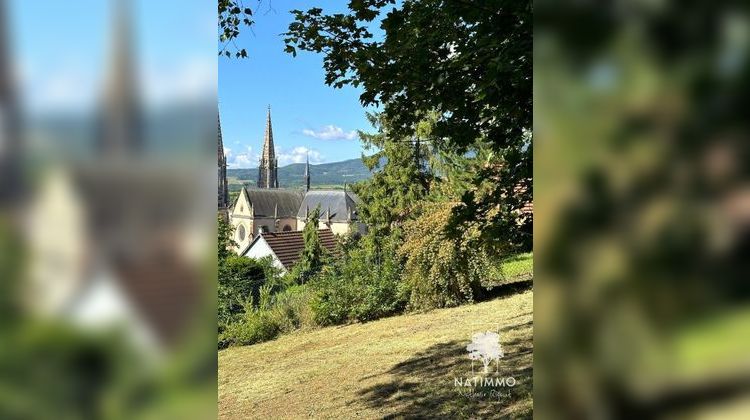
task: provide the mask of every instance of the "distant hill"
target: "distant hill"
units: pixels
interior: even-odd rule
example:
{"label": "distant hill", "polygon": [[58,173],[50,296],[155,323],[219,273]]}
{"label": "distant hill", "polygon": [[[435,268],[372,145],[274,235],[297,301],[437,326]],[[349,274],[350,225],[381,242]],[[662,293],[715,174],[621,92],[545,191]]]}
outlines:
{"label": "distant hill", "polygon": [[[359,158],[344,161],[314,165],[310,165],[311,187],[343,187],[344,183],[349,184],[370,178],[371,174]],[[304,177],[305,163],[296,163],[278,168],[279,186],[285,188],[303,187],[304,183]],[[242,184],[254,186],[257,181],[258,173],[258,167],[248,169],[228,169],[227,174],[230,185],[230,190],[235,191],[240,190]]]}

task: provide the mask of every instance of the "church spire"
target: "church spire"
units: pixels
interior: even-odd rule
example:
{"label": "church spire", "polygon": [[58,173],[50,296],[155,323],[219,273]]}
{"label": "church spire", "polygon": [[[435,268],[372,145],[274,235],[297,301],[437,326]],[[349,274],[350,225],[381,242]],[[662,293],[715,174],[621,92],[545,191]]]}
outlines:
{"label": "church spire", "polygon": [[114,14],[114,29],[111,47],[111,58],[108,77],[106,83],[100,123],[100,130],[97,147],[100,153],[109,157],[121,157],[136,154],[143,148],[137,89],[137,85],[134,75],[135,68],[132,54],[131,11],[128,6],[128,0],[116,0]]}
{"label": "church spire", "polygon": [[218,134],[217,139],[218,183],[218,211],[224,218],[228,217],[229,199],[227,176],[227,163],[226,156],[224,152],[220,118],[220,117],[217,111]]}
{"label": "church spire", "polygon": [[267,118],[264,141],[259,168],[258,187],[261,188],[278,188],[277,169],[277,160],[275,156],[275,151],[274,147],[270,105],[268,107]]}
{"label": "church spire", "polygon": [[306,159],[306,163],[304,175],[305,183],[305,192],[309,191],[310,189],[310,181],[309,160],[309,153],[307,153]]}

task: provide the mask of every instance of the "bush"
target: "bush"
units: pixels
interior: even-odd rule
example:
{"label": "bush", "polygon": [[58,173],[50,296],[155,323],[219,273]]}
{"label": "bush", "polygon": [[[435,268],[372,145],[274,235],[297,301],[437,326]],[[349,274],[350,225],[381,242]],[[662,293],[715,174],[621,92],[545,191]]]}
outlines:
{"label": "bush", "polygon": [[260,296],[260,290],[263,285],[269,285],[273,291],[282,289],[284,286],[278,269],[273,266],[271,260],[267,258],[258,260],[239,256],[230,256],[223,260],[219,268],[218,303],[218,312],[220,329],[225,325],[235,322],[242,316],[249,301],[259,302]]}
{"label": "bush", "polygon": [[402,312],[405,307],[407,294],[400,280],[401,262],[396,251],[400,242],[396,234],[381,239],[369,233],[346,252],[343,258],[324,268],[312,284],[315,291],[312,306],[315,322],[320,325],[330,325],[343,323],[349,321],[368,321]]}
{"label": "bush", "polygon": [[466,231],[460,238],[448,238],[445,233],[454,207],[454,203],[429,203],[424,205],[420,216],[404,225],[405,241],[399,252],[405,259],[403,278],[410,290],[409,309],[420,310],[452,306],[471,302],[484,292],[481,282],[493,265],[489,256],[471,240],[478,232]]}
{"label": "bush", "polygon": [[248,345],[270,340],[276,337],[282,331],[280,327],[269,311],[261,310],[254,310],[246,313],[242,320],[243,321],[231,323],[225,326],[224,330],[219,336],[219,347],[222,348],[233,345]]}
{"label": "bush", "polygon": [[233,345],[250,345],[273,339],[282,333],[287,333],[302,328],[310,327],[314,325],[313,317],[310,308],[310,293],[306,286],[292,286],[287,289],[273,294],[271,284],[259,288],[259,300],[256,306],[251,298],[246,304],[243,316],[238,320],[226,324],[219,336],[218,344],[220,349]]}

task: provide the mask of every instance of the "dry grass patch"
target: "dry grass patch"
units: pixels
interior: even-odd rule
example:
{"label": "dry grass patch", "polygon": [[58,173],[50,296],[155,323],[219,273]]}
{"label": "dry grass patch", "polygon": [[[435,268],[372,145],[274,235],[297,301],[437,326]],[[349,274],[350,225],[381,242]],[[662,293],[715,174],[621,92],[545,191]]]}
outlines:
{"label": "dry grass patch", "polygon": [[[219,352],[219,415],[224,418],[326,418],[441,417],[464,418],[496,416],[521,418],[532,417],[532,291],[473,305],[389,318],[369,323],[335,327],[283,336],[273,341],[251,346],[227,349]],[[474,389],[491,397],[470,396],[466,389],[454,386],[454,377],[471,377],[471,364],[465,348],[474,332],[495,328],[499,324],[505,357],[499,362],[501,377],[513,376],[518,382],[513,388]]]}

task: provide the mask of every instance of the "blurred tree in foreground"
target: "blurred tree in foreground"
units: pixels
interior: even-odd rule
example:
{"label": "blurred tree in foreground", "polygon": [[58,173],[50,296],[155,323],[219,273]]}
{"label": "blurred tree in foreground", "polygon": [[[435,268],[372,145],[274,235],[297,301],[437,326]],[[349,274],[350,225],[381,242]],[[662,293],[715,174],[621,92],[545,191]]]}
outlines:
{"label": "blurred tree in foreground", "polygon": [[537,289],[535,296],[535,360],[539,365],[535,382],[536,400],[551,418],[656,418],[686,414],[696,409],[719,415],[718,401],[747,397],[746,348],[749,343],[747,302],[749,297],[747,248],[750,228],[746,163],[748,123],[744,110],[748,85],[750,17],[744,7],[722,7],[722,3],[632,2],[625,5],[543,1],[535,3],[535,185]]}

